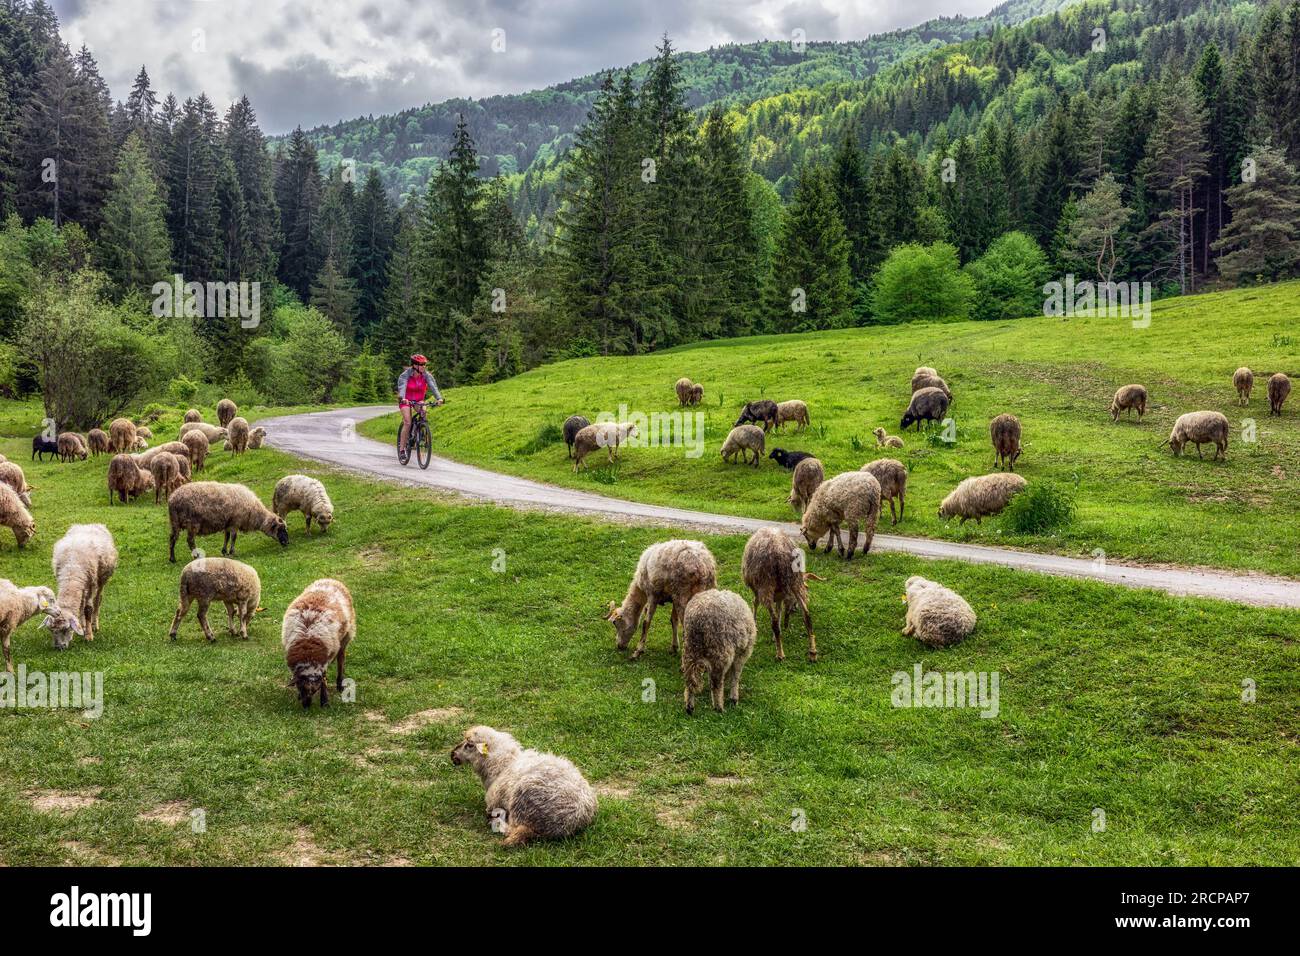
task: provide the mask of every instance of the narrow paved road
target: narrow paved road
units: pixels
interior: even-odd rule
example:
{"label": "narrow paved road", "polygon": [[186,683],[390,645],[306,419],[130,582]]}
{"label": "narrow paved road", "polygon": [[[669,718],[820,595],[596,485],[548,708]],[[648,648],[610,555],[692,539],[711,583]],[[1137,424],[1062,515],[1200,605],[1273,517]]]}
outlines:
{"label": "narrow paved road", "polygon": [[[356,423],[393,411],[390,405],[276,417],[258,422],[267,428],[267,443],[286,452],[386,480],[431,487],[506,506],[608,516],[615,520],[698,529],[721,533],[750,533],[763,526],[779,526],[797,535],[796,524],[706,513],[627,501],[509,476],[435,456],[428,470],[398,464],[393,446],[359,436],[355,430]],[[1175,595],[1202,596],[1261,606],[1300,608],[1300,581],[1254,574],[1236,574],[1203,570],[1142,567],[1000,548],[878,533],[873,541],[874,550],[902,552],[925,558],[957,560],[1062,576],[1091,579],[1129,587],[1155,589]]]}

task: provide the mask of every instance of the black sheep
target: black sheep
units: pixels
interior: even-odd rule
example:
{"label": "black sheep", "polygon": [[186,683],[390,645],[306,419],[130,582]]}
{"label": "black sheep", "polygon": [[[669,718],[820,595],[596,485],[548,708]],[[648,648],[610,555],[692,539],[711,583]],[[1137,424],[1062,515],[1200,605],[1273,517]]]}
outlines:
{"label": "black sheep", "polygon": [[563,434],[564,440],[568,449],[568,457],[572,459],[574,441],[578,432],[591,423],[585,417],[578,415],[572,415],[563,423]]}
{"label": "black sheep", "polygon": [[39,434],[33,437],[32,444],[32,458],[43,461],[43,454],[47,453],[57,456],[59,453],[57,441],[46,439]]}
{"label": "black sheep", "polygon": [[777,403],[771,400],[759,400],[746,404],[735,424],[737,426],[747,423],[761,423],[764,431],[777,425]]}
{"label": "black sheep", "polygon": [[788,470],[793,470],[802,460],[814,457],[809,453],[798,451],[787,451],[783,449],[777,448],[770,452],[768,457],[776,461],[779,465]]}

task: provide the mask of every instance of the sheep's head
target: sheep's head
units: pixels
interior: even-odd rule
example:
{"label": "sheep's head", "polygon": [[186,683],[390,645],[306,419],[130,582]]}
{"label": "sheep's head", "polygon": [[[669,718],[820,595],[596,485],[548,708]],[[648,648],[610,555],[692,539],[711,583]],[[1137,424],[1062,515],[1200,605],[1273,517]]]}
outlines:
{"label": "sheep's head", "polygon": [[19,547],[22,547],[36,535],[36,525],[34,519],[28,518],[24,524],[14,527],[14,533]]}
{"label": "sheep's head", "polygon": [[810,549],[815,549],[818,542],[830,527],[809,509],[805,511],[801,521],[800,530]]}
{"label": "sheep's head", "polygon": [[326,511],[324,512],[318,512],[313,515],[314,519],[320,528],[322,532],[326,531],[334,519],[333,511]]}
{"label": "sheep's head", "polygon": [[451,759],[454,765],[470,764],[477,770],[483,767],[491,757],[516,752],[520,749],[517,742],[511,735],[480,724],[466,731],[462,740],[451,752]]}
{"label": "sheep's head", "polygon": [[84,637],[84,629],[80,621],[75,614],[50,602],[46,598],[44,609],[46,616],[38,627],[48,628],[52,634],[53,645],[56,650],[65,650],[71,645],[74,635]]}
{"label": "sheep's head", "polygon": [[278,541],[282,547],[288,545],[288,533],[285,519],[270,513],[266,518],[262,529],[264,533]]}
{"label": "sheep's head", "polygon": [[945,520],[949,519],[955,515],[956,511],[954,503],[952,501],[952,494],[943,500],[940,505],[938,511],[938,517]]}
{"label": "sheep's head", "polygon": [[297,690],[303,709],[309,708],[313,697],[320,693],[325,681],[327,664],[323,662],[309,661],[300,661],[292,666],[294,684]]}
{"label": "sheep's head", "polygon": [[624,613],[623,608],[616,605],[614,601],[610,601],[604,618],[612,624],[616,632],[616,646],[618,650],[626,650],[635,631],[636,619]]}

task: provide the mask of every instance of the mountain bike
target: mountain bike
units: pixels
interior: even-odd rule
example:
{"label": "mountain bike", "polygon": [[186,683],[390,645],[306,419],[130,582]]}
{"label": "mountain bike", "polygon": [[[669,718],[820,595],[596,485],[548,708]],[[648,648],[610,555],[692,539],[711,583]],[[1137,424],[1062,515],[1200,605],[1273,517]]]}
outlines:
{"label": "mountain bike", "polygon": [[409,406],[412,410],[410,426],[405,453],[401,448],[401,426],[399,422],[397,439],[398,447],[398,460],[404,466],[409,463],[412,449],[421,469],[427,469],[431,460],[432,443],[431,434],[431,427],[427,418],[425,402],[409,402]]}

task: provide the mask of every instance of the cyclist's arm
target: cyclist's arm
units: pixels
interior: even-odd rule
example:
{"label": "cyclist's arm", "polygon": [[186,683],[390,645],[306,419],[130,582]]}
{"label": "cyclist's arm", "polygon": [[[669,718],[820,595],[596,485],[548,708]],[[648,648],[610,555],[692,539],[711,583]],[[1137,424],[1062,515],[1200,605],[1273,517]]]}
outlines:
{"label": "cyclist's arm", "polygon": [[404,371],[398,376],[396,387],[396,395],[399,401],[404,397],[404,393],[405,386],[411,374],[409,369]]}
{"label": "cyclist's arm", "polygon": [[432,374],[426,371],[425,375],[435,401],[442,402],[444,399]]}

